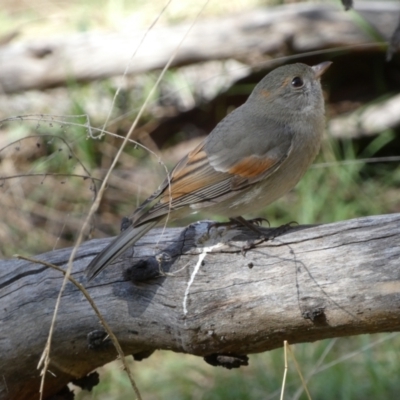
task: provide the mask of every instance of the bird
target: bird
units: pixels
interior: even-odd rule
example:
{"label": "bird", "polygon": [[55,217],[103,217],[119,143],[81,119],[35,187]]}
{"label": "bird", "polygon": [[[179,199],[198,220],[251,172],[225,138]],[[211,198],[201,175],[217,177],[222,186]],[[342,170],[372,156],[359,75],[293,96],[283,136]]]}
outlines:
{"label": "bird", "polygon": [[325,108],[320,78],[333,62],[326,61],[313,66],[297,63],[280,66],[267,74],[255,87],[246,102],[223,118],[204,140],[179,161],[156,191],[139,206],[130,216],[123,219],[120,234],[97,255],[92,259],[86,269],[86,275],[89,282],[111,263],[156,225],[166,220],[175,220],[200,211],[206,213],[244,221],[242,215],[252,213],[265,207],[280,198],[296,185],[314,160],[319,151],[325,124]]}

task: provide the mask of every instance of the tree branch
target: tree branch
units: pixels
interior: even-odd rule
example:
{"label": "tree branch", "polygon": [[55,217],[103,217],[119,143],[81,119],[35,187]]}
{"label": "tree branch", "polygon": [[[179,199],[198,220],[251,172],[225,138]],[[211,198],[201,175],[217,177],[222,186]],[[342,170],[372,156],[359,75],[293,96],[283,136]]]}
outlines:
{"label": "tree branch", "polygon": [[[395,29],[398,21],[399,5],[395,2],[374,1],[376,2],[357,2],[356,10],[365,22],[361,28],[356,24],[354,19],[340,7],[328,4],[299,4],[257,9],[237,15],[199,21],[190,32],[174,61],[174,66],[213,60],[237,59],[249,64],[258,63],[265,56],[270,57],[297,54],[310,51],[345,46],[355,46],[369,43],[375,39],[370,35],[373,30],[387,40]],[[131,74],[162,68],[176,48],[188,26],[183,24],[176,26],[151,30],[130,64],[130,58],[143,36],[143,32],[115,33],[87,32],[66,37],[55,37],[9,44],[0,48],[0,89],[6,93],[14,92],[36,88],[41,89],[66,84],[72,78],[76,81],[89,81],[123,74],[127,65]],[[365,24],[370,24],[371,29],[366,33]],[[381,49],[381,44],[370,48]]]}
{"label": "tree branch", "polygon": [[[213,228],[207,236],[208,223],[204,222],[187,227],[152,231],[136,244],[133,256],[129,253],[88,285],[82,273],[89,261],[110,239],[86,242],[79,250],[74,265],[73,278],[84,284],[119,340],[125,354],[133,354],[140,360],[158,348],[204,356],[213,359],[213,355],[244,355],[273,349],[282,346],[285,339],[291,343],[306,342],[341,336],[400,330],[400,310],[398,306],[398,294],[400,290],[400,213],[363,218],[314,227],[297,227],[274,239],[259,244],[251,231],[234,228]],[[57,294],[62,280],[61,273],[42,265],[19,260],[0,262],[0,399],[31,399],[38,392],[40,376],[36,367],[45,343]],[[69,284],[65,291],[55,328],[50,365],[45,387],[45,397],[57,392],[72,380],[83,377],[95,368],[115,359],[116,351],[108,340],[103,341],[103,330],[93,310],[75,285]],[[65,268],[71,249],[61,249],[36,257]],[[139,278],[157,276],[151,280],[133,283],[128,276]],[[254,248],[242,252],[250,239],[254,241]],[[160,277],[160,268],[165,274]]]}

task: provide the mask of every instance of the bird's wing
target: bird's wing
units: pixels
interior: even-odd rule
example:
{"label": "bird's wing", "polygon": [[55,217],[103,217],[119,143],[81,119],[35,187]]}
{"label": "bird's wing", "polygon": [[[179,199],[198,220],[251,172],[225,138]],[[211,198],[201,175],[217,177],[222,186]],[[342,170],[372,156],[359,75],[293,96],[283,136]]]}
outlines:
{"label": "bird's wing", "polygon": [[168,177],[160,186],[158,190],[135,211],[131,219],[135,225],[157,218],[181,207],[208,202],[212,206],[212,202],[222,198],[226,199],[234,195],[239,191],[265,178],[276,171],[290,153],[291,141],[284,141],[276,146],[272,146],[262,154],[245,154],[243,158],[236,157],[227,158],[223,152],[224,163],[213,163],[206,149],[207,143],[207,138],[177,164]]}
{"label": "bird's wing", "polygon": [[245,103],[221,122],[207,139],[205,147],[209,162],[216,171],[226,172],[232,175],[231,188],[236,190],[257,182],[274,173],[289,155],[292,149],[293,138],[295,133],[288,124],[267,116],[254,113],[249,104]]}

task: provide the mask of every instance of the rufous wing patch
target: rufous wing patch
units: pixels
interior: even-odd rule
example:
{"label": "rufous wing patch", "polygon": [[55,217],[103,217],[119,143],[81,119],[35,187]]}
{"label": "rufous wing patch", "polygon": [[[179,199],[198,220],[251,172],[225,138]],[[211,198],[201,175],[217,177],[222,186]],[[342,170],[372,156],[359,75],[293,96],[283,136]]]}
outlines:
{"label": "rufous wing patch", "polygon": [[178,182],[184,179],[188,176],[193,176],[194,171],[199,168],[203,165],[208,162],[207,156],[204,150],[204,143],[200,143],[197,147],[187,154],[175,167],[172,171],[170,180],[171,184],[175,182]]}
{"label": "rufous wing patch", "polygon": [[228,171],[231,175],[238,175],[241,177],[250,179],[267,173],[269,169],[275,165],[279,161],[275,158],[262,158],[255,156],[249,156],[244,158],[240,161],[232,166]]}
{"label": "rufous wing patch", "polygon": [[210,164],[206,153],[204,149],[204,145],[203,142],[182,159],[172,172],[170,180],[170,190],[167,186],[163,194],[160,199],[160,203],[168,203],[170,202],[191,194],[195,194],[207,187],[214,185],[225,179],[227,174],[216,171]]}

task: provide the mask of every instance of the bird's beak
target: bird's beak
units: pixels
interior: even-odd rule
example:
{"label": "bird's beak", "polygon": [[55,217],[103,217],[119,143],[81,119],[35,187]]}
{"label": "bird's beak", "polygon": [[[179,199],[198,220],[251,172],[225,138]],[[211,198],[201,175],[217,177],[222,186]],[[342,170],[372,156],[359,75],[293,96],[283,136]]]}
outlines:
{"label": "bird's beak", "polygon": [[332,62],[328,61],[326,61],[311,67],[313,70],[315,74],[315,78],[318,79],[322,76],[325,71],[331,66]]}

